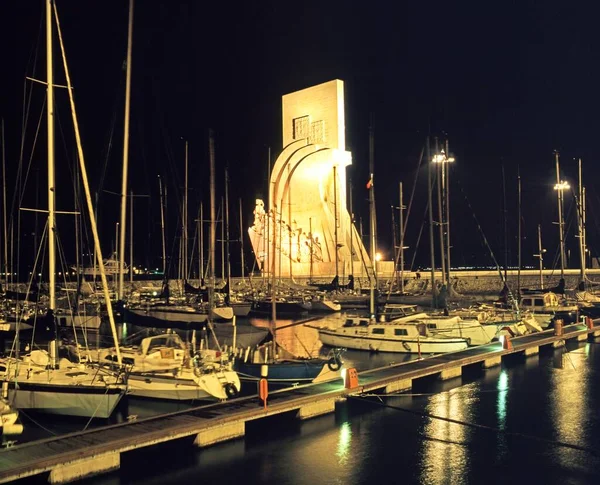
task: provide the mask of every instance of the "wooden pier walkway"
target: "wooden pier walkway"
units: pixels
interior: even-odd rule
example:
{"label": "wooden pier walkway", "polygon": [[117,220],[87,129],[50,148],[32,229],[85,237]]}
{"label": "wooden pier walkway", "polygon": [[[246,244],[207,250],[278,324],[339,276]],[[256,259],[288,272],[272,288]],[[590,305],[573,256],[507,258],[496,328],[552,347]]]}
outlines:
{"label": "wooden pier walkway", "polygon": [[411,389],[414,380],[433,375],[446,379],[460,377],[464,367],[474,365],[490,368],[501,364],[503,357],[517,353],[533,355],[539,352],[540,347],[564,345],[567,340],[583,341],[600,336],[600,326],[570,325],[563,328],[564,335],[557,335],[551,330],[511,339],[512,349],[498,342],[459,351],[360,372],[358,386],[348,389],[342,378],[275,392],[269,394],[267,410],[260,405],[256,396],[244,397],[182,411],[16,445],[0,451],[0,483],[11,482],[18,479],[46,473],[50,483],[63,483],[118,469],[121,453],[185,437],[194,437],[194,444],[201,447],[244,436],[247,422],[283,413],[294,412],[299,419],[305,419],[335,411],[336,403],[345,400],[347,396],[373,392],[391,393]]}

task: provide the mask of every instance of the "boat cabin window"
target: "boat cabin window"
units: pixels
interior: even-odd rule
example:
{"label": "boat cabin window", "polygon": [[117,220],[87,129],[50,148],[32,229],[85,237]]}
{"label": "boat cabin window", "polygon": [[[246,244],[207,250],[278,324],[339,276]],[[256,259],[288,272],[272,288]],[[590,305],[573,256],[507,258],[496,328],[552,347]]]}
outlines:
{"label": "boat cabin window", "polygon": [[437,324],[435,323],[428,323],[427,326],[427,328],[432,329],[437,329]]}
{"label": "boat cabin window", "polygon": [[394,334],[398,336],[407,336],[408,334],[407,330],[402,328],[400,329],[396,329],[394,330]]}
{"label": "boat cabin window", "polygon": [[534,306],[537,307],[543,307],[545,304],[543,299],[535,299],[534,302]]}
{"label": "boat cabin window", "polygon": [[532,306],[532,300],[528,298],[522,300],[522,306]]}
{"label": "boat cabin window", "polygon": [[373,328],[372,330],[372,334],[381,335],[385,334],[385,329],[383,328]]}
{"label": "boat cabin window", "polygon": [[354,325],[354,323],[352,319],[347,319],[344,324],[344,327],[350,327]]}
{"label": "boat cabin window", "polygon": [[368,320],[360,320],[359,325],[360,326],[368,326],[369,323]]}

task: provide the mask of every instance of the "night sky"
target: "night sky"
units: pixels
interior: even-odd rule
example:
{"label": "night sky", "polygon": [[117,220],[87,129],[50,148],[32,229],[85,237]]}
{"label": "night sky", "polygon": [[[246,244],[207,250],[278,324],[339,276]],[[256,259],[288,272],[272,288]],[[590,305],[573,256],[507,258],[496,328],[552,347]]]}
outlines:
{"label": "night sky", "polygon": [[[135,4],[131,111],[129,188],[136,196],[134,208],[135,259],[138,264],[161,266],[159,175],[167,188],[167,241],[172,270],[176,255],[184,169],[184,139],[189,142],[189,218],[196,218],[201,200],[208,218],[209,191],[208,130],[212,127],[216,136],[217,200],[224,196],[224,169],[230,167],[230,238],[239,239],[239,202],[241,198],[245,228],[251,224],[255,198],[265,197],[269,146],[274,162],[281,149],[281,95],[337,78],[346,82],[346,140],[354,162],[348,173],[357,220],[368,230],[369,123],[372,118],[375,143],[375,181],[379,243],[386,259],[392,259],[391,206],[398,205],[398,183],[403,181],[406,205],[416,180],[416,191],[406,231],[407,261],[416,267],[429,265],[425,162],[417,173],[419,156],[427,138],[447,140],[456,159],[450,175],[452,265],[493,265],[485,239],[499,264],[517,264],[518,172],[521,176],[522,263],[537,266],[537,225],[541,224],[546,267],[555,267],[558,242],[554,149],[559,151],[562,176],[577,188],[577,158],[582,157],[588,209],[587,236],[591,252],[597,256],[600,201],[596,188],[600,41],[596,33],[598,8],[553,0],[508,2],[331,2],[219,2],[138,0]],[[128,5],[126,0],[57,1],[93,193],[98,193],[101,237],[105,255],[114,247],[121,181]],[[45,80],[44,2],[40,0],[2,2],[0,10],[3,62],[0,91],[0,113],[5,123],[8,211],[16,215],[17,193],[24,192],[22,207],[46,207],[44,85],[24,81],[26,76]],[[75,150],[66,91],[57,89],[57,210],[74,210],[72,182]],[[579,265],[572,194],[565,194],[566,244],[571,268]],[[21,218],[22,253],[32,259],[35,233],[39,235],[44,225],[29,212]],[[58,221],[67,260],[73,262],[73,219],[62,215]],[[233,274],[239,274],[239,242],[232,245]],[[55,63],[55,83],[65,84],[59,56]],[[19,183],[17,177],[23,135],[23,177]],[[250,244],[246,237],[246,259],[251,261]]]}

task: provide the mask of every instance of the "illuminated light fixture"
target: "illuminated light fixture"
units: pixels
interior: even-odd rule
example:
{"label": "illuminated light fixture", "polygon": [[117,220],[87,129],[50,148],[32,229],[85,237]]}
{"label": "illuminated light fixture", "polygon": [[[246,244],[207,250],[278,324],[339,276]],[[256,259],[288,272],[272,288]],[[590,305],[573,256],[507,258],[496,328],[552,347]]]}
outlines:
{"label": "illuminated light fixture", "polygon": [[557,190],[566,190],[570,189],[570,187],[569,183],[565,181],[561,181],[561,182],[554,185],[554,189]]}
{"label": "illuminated light fixture", "polygon": [[382,257],[381,253],[376,253],[375,257],[376,261],[379,261],[377,262],[381,261]]}
{"label": "illuminated light fixture", "polygon": [[447,157],[444,151],[442,149],[440,153],[433,156],[432,161],[434,163],[450,163],[455,161],[455,157]]}

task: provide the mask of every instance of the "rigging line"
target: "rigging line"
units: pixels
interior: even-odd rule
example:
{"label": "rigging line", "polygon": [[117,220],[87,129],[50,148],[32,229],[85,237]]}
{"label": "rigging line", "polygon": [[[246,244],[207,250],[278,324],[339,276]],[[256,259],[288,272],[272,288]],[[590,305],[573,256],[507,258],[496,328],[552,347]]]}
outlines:
{"label": "rigging line", "polygon": [[[21,130],[21,140],[19,158],[19,166],[22,163],[24,154],[25,136],[32,101],[33,91],[33,84],[28,79],[24,79],[23,102],[23,116]],[[33,52],[33,65],[30,72],[35,73],[37,62],[42,33],[44,29],[44,18],[43,14],[40,18],[40,23],[38,31],[38,35]],[[31,84],[31,88],[28,95],[27,85]],[[28,64],[29,65],[31,60],[32,54],[30,53]]]}
{"label": "rigging line", "polygon": [[[409,202],[407,209],[406,219],[404,220],[403,227],[400,228],[401,234],[406,234],[407,223],[410,216],[418,179],[418,176],[424,155],[425,147],[423,146],[421,150],[414,179]],[[413,253],[413,257],[411,261],[410,270],[414,267],[414,263],[417,253],[417,249],[423,230],[424,222],[422,222],[417,241],[415,245],[415,249]],[[394,276],[395,276],[399,262],[402,249],[400,247],[396,256],[394,266]],[[386,301],[389,301],[390,295],[391,295],[392,285],[390,285]],[[398,210],[403,211],[402,206]],[[427,202],[426,211],[428,207],[428,203]]]}
{"label": "rigging line", "polygon": [[422,221],[417,239],[415,245],[415,250],[413,254],[413,257],[411,261],[410,270],[412,271],[414,267],[415,262],[417,255],[417,249],[419,246],[421,238],[423,233],[425,222],[427,215],[429,204],[427,202],[424,212],[423,220]]}
{"label": "rigging line", "polygon": [[512,303],[518,312],[518,302],[515,296],[509,286],[500,266],[499,265],[496,259],[493,251],[486,237],[476,216],[475,212],[468,199],[459,177],[455,177],[461,193],[463,196],[468,207],[471,211],[472,216],[483,240],[498,271],[501,280],[504,285],[508,290],[508,295]]}
{"label": "rigging line", "polygon": [[347,396],[347,399],[371,403],[378,406],[400,411],[419,416],[435,420],[443,421],[464,426],[470,428],[491,431],[508,436],[514,436],[545,443],[551,445],[568,448],[589,453],[595,456],[600,456],[600,451],[592,448],[561,441],[548,439],[541,437],[513,431],[507,431],[500,428],[463,421],[436,415],[422,411],[417,411],[388,404],[379,401],[375,401],[363,398],[360,396]]}

